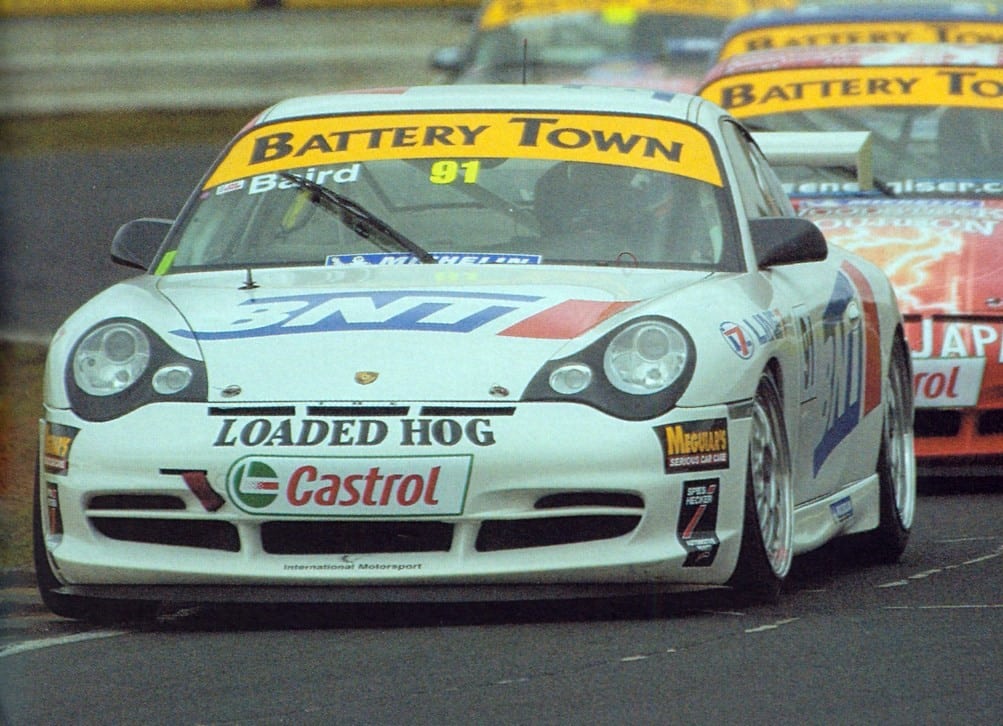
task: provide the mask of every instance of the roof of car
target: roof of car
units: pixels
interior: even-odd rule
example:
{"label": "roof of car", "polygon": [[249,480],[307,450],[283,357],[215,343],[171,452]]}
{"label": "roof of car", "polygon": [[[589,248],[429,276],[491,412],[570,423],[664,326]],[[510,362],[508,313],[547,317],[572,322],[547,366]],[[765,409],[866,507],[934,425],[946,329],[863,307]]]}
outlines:
{"label": "roof of car", "polygon": [[770,9],[748,14],[731,22],[723,33],[723,39],[749,30],[788,25],[860,22],[892,22],[897,20],[956,21],[962,20],[969,21],[983,20],[1003,23],[1003,13],[984,3],[970,2],[945,3],[939,2],[924,4],[913,0],[909,2],[877,3],[873,2],[856,2],[833,4],[808,4],[793,8]]}
{"label": "roof of car", "polygon": [[703,85],[721,78],[743,73],[828,67],[934,66],[998,67],[1003,64],[1003,45],[985,44],[874,43],[819,47],[801,47],[752,51],[727,58],[714,65],[704,76]]}
{"label": "roof of car", "polygon": [[1003,43],[1003,15],[998,10],[979,3],[937,3],[928,5],[896,2],[883,4],[873,3],[831,6],[808,6],[790,10],[777,10],[754,13],[730,23],[721,34],[717,57],[721,59],[743,53],[770,48],[813,46],[835,46],[859,43],[905,42],[912,43]]}
{"label": "roof of car", "polygon": [[413,111],[492,111],[521,110],[651,115],[693,121],[700,109],[720,114],[710,102],[687,94],[671,93],[655,90],[597,86],[557,85],[492,85],[445,85],[347,91],[283,100],[263,112],[256,120],[257,124],[281,120],[343,114]]}

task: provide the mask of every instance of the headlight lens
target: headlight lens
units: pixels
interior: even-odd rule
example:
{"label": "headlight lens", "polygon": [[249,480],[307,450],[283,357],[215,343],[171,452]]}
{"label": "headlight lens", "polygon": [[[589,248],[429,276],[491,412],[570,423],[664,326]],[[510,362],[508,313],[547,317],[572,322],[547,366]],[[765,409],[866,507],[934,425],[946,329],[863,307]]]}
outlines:
{"label": "headlight lens", "polygon": [[193,371],[188,365],[170,365],[158,369],[152,378],[152,387],[158,394],[169,396],[176,394],[184,390],[191,382],[193,378]]}
{"label": "headlight lens", "polygon": [[555,392],[566,395],[571,395],[581,392],[589,386],[592,380],[592,371],[588,366],[579,364],[570,364],[557,369],[550,375],[550,385]]}
{"label": "headlight lens", "polygon": [[688,353],[686,341],[676,328],[658,320],[648,320],[630,325],[615,336],[604,353],[604,370],[611,384],[624,392],[643,395],[663,390],[676,381],[684,371]]}
{"label": "headlight lens", "polygon": [[549,401],[584,404],[625,420],[637,421],[651,419],[670,410],[684,393],[696,367],[696,351],[692,340],[684,328],[670,319],[658,316],[647,316],[629,322],[607,333],[580,350],[564,357],[550,360],[533,377],[522,396],[524,401]]}
{"label": "headlight lens", "polygon": [[150,343],[143,331],[129,323],[117,322],[98,327],[86,336],[77,347],[73,360],[73,379],[82,391],[94,396],[110,396],[127,389],[137,381],[146,370],[150,359]]}
{"label": "headlight lens", "polygon": [[207,375],[204,362],[184,355],[168,344],[152,329],[141,321],[129,318],[114,318],[98,323],[81,337],[66,361],[64,379],[71,409],[83,420],[98,422],[109,421],[151,403],[204,402],[207,398]]}

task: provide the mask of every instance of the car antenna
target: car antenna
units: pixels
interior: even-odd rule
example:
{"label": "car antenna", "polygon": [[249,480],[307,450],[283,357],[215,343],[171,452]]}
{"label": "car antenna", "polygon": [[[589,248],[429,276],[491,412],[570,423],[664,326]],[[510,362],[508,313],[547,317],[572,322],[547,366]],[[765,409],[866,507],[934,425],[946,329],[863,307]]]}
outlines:
{"label": "car antenna", "polygon": [[252,275],[252,271],[249,266],[246,270],[246,274],[244,282],[239,289],[242,290],[249,290],[258,288],[259,286],[253,279]]}
{"label": "car antenna", "polygon": [[528,52],[528,39],[524,37],[523,42],[522,73],[522,85],[527,85]]}

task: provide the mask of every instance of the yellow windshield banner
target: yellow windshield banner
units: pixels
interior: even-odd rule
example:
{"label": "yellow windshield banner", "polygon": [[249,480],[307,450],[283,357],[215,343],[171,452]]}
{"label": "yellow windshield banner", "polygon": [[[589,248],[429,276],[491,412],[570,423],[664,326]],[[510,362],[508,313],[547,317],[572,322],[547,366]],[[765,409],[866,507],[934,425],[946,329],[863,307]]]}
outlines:
{"label": "yellow windshield banner", "polygon": [[971,44],[978,43],[1003,44],[1003,22],[909,21],[894,21],[829,23],[819,24],[797,24],[751,29],[737,34],[726,40],[719,52],[718,59],[756,50],[811,46],[824,46],[866,43],[950,43]]}
{"label": "yellow windshield banner", "polygon": [[721,186],[722,179],[710,140],[699,128],[678,121],[647,117],[592,114],[530,112],[482,113],[426,113],[404,112],[397,114],[364,115],[314,118],[275,123],[251,129],[236,141],[205,183],[206,189],[259,174],[323,165],[401,159],[433,159],[516,158],[579,161],[635,167],[681,175]]}
{"label": "yellow windshield banner", "polygon": [[494,0],[485,7],[480,19],[480,28],[487,29],[501,27],[525,18],[571,13],[594,12],[615,14],[619,11],[688,15],[726,19],[736,18],[756,10],[768,8],[791,8],[797,5],[797,0],[718,0],[701,4],[690,0]]}
{"label": "yellow windshield banner", "polygon": [[716,103],[737,117],[849,107],[912,106],[937,106],[942,105],[1000,109],[1003,102],[1003,67],[912,67],[908,66],[856,67],[831,67],[746,73],[718,79],[708,84],[700,91],[700,95]]}

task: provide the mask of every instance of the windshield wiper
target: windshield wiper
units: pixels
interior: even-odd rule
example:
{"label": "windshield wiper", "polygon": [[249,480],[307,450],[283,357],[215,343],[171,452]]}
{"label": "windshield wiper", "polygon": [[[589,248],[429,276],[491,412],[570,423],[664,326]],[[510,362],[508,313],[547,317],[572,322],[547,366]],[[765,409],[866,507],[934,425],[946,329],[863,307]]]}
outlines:
{"label": "windshield wiper", "polygon": [[[324,186],[302,176],[286,172],[278,172],[281,177],[293,183],[297,188],[310,192],[312,202],[337,215],[342,222],[360,236],[368,240],[374,233],[393,246],[411,253],[422,263],[437,263],[432,254],[351,199],[339,194]],[[387,247],[375,242],[382,250]]]}

